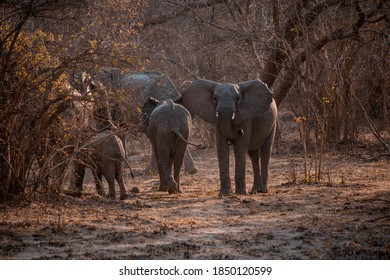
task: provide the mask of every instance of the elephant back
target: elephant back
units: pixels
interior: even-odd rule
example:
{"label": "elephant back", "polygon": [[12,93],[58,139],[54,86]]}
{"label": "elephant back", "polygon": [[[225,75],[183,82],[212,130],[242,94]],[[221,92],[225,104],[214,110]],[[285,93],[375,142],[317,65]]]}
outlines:
{"label": "elephant back", "polygon": [[173,83],[168,77],[161,73],[154,71],[149,72],[129,72],[124,74],[121,80],[121,87],[124,91],[124,95],[131,95],[135,100],[139,104],[143,104],[148,97],[152,97],[156,99],[161,101],[169,99],[174,99],[179,97],[179,93],[177,89]]}
{"label": "elephant back", "polygon": [[178,104],[174,104],[172,100],[168,99],[169,100],[159,102],[159,103],[153,111],[150,116],[149,132],[156,131],[161,131],[165,133],[170,133],[172,129],[177,128],[188,137],[189,133],[191,129],[191,120],[190,113],[182,106]]}
{"label": "elephant back", "polygon": [[138,122],[140,120],[139,109],[149,96],[159,100],[175,99],[180,96],[179,92],[171,80],[165,75],[156,71],[141,72],[131,71],[123,71],[118,68],[101,68],[94,77],[104,85],[105,85],[110,93],[109,102],[111,104],[114,123],[129,124]]}
{"label": "elephant back", "polygon": [[159,72],[155,71],[149,71],[151,72],[146,72],[146,73],[154,82],[150,92],[149,91],[149,96],[161,101],[164,100],[171,99],[173,100],[180,96],[179,92],[173,82],[165,75]]}
{"label": "elephant back", "polygon": [[110,131],[106,130],[105,131],[98,133],[92,138],[92,142],[91,147],[95,156],[100,158],[104,158],[117,161],[118,160],[123,160],[125,156],[125,152],[123,144],[121,139]]}
{"label": "elephant back", "polygon": [[130,95],[136,98],[141,104],[145,101],[147,97],[153,97],[159,100],[174,99],[180,96],[179,92],[173,82],[167,76],[160,72],[156,71],[137,72],[135,71],[123,71],[118,68],[100,68],[95,75],[95,79],[104,84],[109,90],[118,91],[123,91],[123,95]]}

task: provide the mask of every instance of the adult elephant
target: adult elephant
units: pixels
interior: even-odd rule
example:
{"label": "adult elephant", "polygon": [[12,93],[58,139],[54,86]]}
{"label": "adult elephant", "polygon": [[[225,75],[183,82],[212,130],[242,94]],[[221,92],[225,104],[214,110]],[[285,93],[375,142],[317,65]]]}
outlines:
{"label": "adult elephant", "polygon": [[148,97],[152,97],[158,100],[174,99],[179,96],[179,92],[171,80],[165,75],[156,71],[139,72],[129,71],[122,71],[117,68],[101,68],[96,75],[96,78],[110,89],[115,91],[125,89],[127,96],[124,98],[132,98],[137,101],[142,105]]}
{"label": "adult elephant", "polygon": [[[95,76],[95,78],[104,84],[108,89],[108,91],[113,93],[115,101],[117,104],[117,110],[113,110],[113,119],[122,119],[121,123],[129,123],[134,122],[134,117],[139,119],[139,109],[149,96],[161,101],[169,99],[175,99],[181,96],[171,80],[165,75],[157,71],[143,72],[122,71],[117,68],[101,68]],[[194,174],[198,171],[191,155],[187,149],[186,149],[184,161],[184,166],[187,173]],[[152,171],[157,171],[157,166],[156,157],[153,150],[150,163]]]}
{"label": "adult elephant", "polygon": [[[231,183],[229,173],[229,143],[233,144],[235,159],[235,185],[237,194],[248,194],[245,183],[246,159],[246,153],[248,153],[252,163],[254,178],[252,193],[264,193],[268,191],[268,166],[277,124],[277,108],[272,93],[264,83],[259,80],[246,81],[238,84],[226,83],[219,83],[207,80],[194,80],[182,95],[183,104],[191,113],[216,126],[216,136],[221,188],[220,196],[228,195],[231,191]],[[259,158],[261,159],[261,174],[260,169]]]}

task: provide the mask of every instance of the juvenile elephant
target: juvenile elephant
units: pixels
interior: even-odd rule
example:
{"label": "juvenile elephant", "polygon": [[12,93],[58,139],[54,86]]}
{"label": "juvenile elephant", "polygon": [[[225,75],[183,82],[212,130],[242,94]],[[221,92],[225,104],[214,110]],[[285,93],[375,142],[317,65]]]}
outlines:
{"label": "juvenile elephant", "polygon": [[[127,71],[122,71],[117,68],[101,68],[94,79],[96,79],[105,85],[112,96],[110,106],[115,109],[112,112],[114,123],[130,123],[138,113],[137,110],[150,96],[161,101],[169,99],[177,99],[180,95],[177,89],[171,80],[165,75],[156,71],[141,72]],[[195,174],[197,169],[192,157],[188,150],[185,152],[184,165],[186,171],[191,174]],[[153,171],[157,169],[156,159],[153,150],[150,161],[150,166]]]}
{"label": "juvenile elephant", "polygon": [[75,194],[80,195],[82,191],[83,180],[86,167],[92,168],[92,173],[94,177],[98,194],[103,196],[105,194],[102,183],[102,176],[106,177],[109,187],[109,197],[115,199],[116,195],[115,186],[115,179],[120,187],[120,199],[122,200],[128,197],[123,178],[123,163],[126,162],[123,144],[120,138],[111,131],[105,129],[105,131],[98,133],[91,139],[90,143],[82,153],[82,155],[76,162],[75,170],[76,176],[76,187]]}
{"label": "juvenile elephant", "polygon": [[[264,83],[259,80],[246,81],[238,84],[226,83],[219,83],[207,80],[195,80],[182,95],[183,104],[191,113],[197,115],[204,120],[216,125],[216,136],[221,188],[220,196],[228,195],[231,191],[231,183],[229,173],[229,143],[233,144],[235,159],[235,182],[237,194],[247,194],[245,181],[246,153],[248,153],[252,163],[254,178],[252,193],[267,192],[268,176],[268,166],[277,124],[277,108],[272,93]],[[259,156],[261,160],[261,174],[260,171]]]}
{"label": "juvenile elephant", "polygon": [[[171,194],[172,193],[182,192],[179,181],[180,170],[182,166],[187,144],[193,144],[188,142],[189,136],[191,132],[191,118],[190,114],[183,106],[176,104],[171,100],[159,101],[150,96],[145,102],[142,108],[143,122],[147,135],[152,144],[153,150],[156,156],[160,180],[160,184],[159,191],[167,191]],[[171,175],[172,163],[174,167],[174,176]]]}

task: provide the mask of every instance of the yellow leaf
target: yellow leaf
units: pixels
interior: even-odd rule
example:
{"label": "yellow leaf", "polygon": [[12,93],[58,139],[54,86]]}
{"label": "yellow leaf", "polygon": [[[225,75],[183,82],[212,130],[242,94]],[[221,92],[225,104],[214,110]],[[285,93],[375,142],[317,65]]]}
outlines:
{"label": "yellow leaf", "polygon": [[92,49],[95,49],[97,45],[97,40],[91,40],[90,43]]}

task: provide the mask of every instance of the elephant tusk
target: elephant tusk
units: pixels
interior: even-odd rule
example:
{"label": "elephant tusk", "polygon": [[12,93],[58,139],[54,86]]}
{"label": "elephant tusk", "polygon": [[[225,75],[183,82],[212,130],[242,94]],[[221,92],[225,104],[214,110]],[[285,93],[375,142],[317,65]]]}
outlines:
{"label": "elephant tusk", "polygon": [[232,120],[236,119],[235,118],[235,112],[233,112],[231,119]]}
{"label": "elephant tusk", "polygon": [[217,110],[216,114],[216,118],[219,118],[219,112]]}

